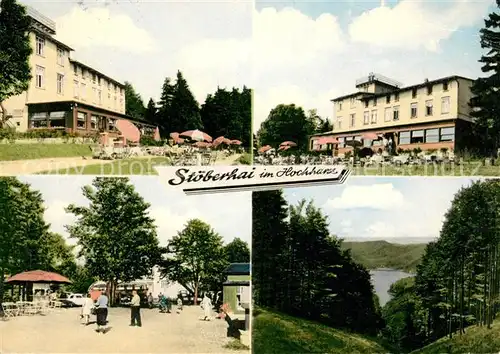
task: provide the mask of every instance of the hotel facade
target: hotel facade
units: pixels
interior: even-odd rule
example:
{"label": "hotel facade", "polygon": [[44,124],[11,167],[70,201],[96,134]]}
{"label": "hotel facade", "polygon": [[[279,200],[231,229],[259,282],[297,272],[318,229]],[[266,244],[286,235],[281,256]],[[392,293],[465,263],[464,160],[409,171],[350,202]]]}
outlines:
{"label": "hotel facade", "polygon": [[[466,146],[466,138],[470,132],[472,121],[469,101],[472,96],[471,87],[473,80],[459,76],[451,76],[433,80],[425,80],[421,83],[405,87],[393,80],[377,74],[372,74],[356,82],[357,91],[332,100],[334,107],[333,131],[309,137],[309,150],[316,151],[335,150],[339,155],[351,150],[349,140],[359,140],[361,147],[371,147],[376,153],[384,150],[384,143],[391,142],[395,150],[457,150]],[[324,144],[323,141],[336,142]]]}
{"label": "hotel facade", "polygon": [[28,90],[19,95],[7,99],[4,103],[8,119],[6,125],[21,132],[34,129],[47,129],[62,130],[84,136],[107,132],[118,134],[115,124],[120,119],[132,120],[144,134],[153,135],[155,127],[135,120],[125,114],[125,88],[124,84],[93,68],[71,57],[73,49],[55,38],[56,32],[56,23],[30,7],[26,8],[32,24],[29,36],[33,50],[29,60],[32,73],[32,77]]}

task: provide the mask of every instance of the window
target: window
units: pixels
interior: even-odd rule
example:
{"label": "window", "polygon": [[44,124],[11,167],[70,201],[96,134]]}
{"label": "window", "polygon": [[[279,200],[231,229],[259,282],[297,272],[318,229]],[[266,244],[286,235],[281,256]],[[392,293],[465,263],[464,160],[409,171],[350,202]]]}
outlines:
{"label": "window", "polygon": [[57,61],[58,65],[64,66],[64,62],[65,52],[63,49],[58,47],[57,50]]}
{"label": "window", "polygon": [[36,54],[40,56],[44,56],[45,40],[43,37],[37,36],[36,37]]}
{"label": "window", "polygon": [[95,103],[97,102],[97,90],[94,86],[92,89],[92,102]]}
{"label": "window", "polygon": [[455,128],[453,127],[450,127],[446,128],[441,128],[440,131],[440,141],[454,141],[455,133]]}
{"label": "window", "polygon": [[370,124],[369,123],[369,111],[365,111],[363,115],[363,121],[364,125]]}
{"label": "window", "polygon": [[92,77],[92,81],[95,85],[97,78],[95,72],[94,74],[93,72]]}
{"label": "window", "polygon": [[101,86],[102,85],[102,81],[101,77],[98,77],[98,85]]}
{"label": "window", "polygon": [[77,115],[77,128],[82,129],[86,129],[86,126],[87,114],[83,112],[78,112]]}
{"label": "window", "polygon": [[98,104],[101,105],[102,105],[102,91],[100,90],[98,90]]}
{"label": "window", "polygon": [[57,76],[57,93],[59,94],[63,94],[64,92],[64,75],[58,73]]}
{"label": "window", "polygon": [[49,118],[50,122],[50,127],[59,128],[64,128],[66,125],[66,112],[64,111],[58,111],[54,112],[50,112]]}
{"label": "window", "polygon": [[428,143],[434,143],[439,142],[439,129],[427,129],[425,133],[425,142]]}
{"label": "window", "polygon": [[95,115],[92,115],[91,118],[90,127],[92,130],[96,130],[98,126],[99,117]]}
{"label": "window", "polygon": [[111,90],[111,84],[112,83],[108,82],[108,90]]}
{"label": "window", "polygon": [[123,105],[124,101],[123,98],[120,98],[120,110],[122,110]]}
{"label": "window", "polygon": [[426,116],[432,116],[433,114],[433,101],[431,100],[427,100],[426,103]]}
{"label": "window", "polygon": [[44,82],[45,68],[37,65],[36,68],[36,87],[39,88],[44,88]]}
{"label": "window", "polygon": [[411,138],[410,142],[411,144],[422,143],[424,142],[424,130],[416,130],[411,132]]}
{"label": "window", "polygon": [[355,127],[355,114],[350,114],[350,127]]}
{"label": "window", "polygon": [[391,100],[391,96],[389,95],[387,95],[386,98],[386,103],[389,104]]}
{"label": "window", "polygon": [[86,100],[86,85],[85,83],[81,83],[80,88],[80,96],[82,100]]}
{"label": "window", "polygon": [[44,128],[48,127],[47,113],[45,112],[40,112],[38,113],[32,113],[30,119],[30,127],[33,128]]}
{"label": "window", "polygon": [[418,103],[411,103],[411,118],[417,118],[418,114]]}
{"label": "window", "polygon": [[450,113],[450,97],[448,96],[444,97],[442,97],[441,102],[441,114],[446,114]]}
{"label": "window", "polygon": [[448,91],[449,87],[448,82],[444,82],[443,85],[443,91],[446,91],[444,92]]}
{"label": "window", "polygon": [[373,105],[376,106],[377,106],[377,98],[374,98]]}
{"label": "window", "polygon": [[338,143],[338,147],[340,148],[344,148],[345,146],[345,138],[343,137],[339,137],[338,139],[337,137]]}
{"label": "window", "polygon": [[411,138],[410,131],[401,131],[403,132],[399,132],[399,144],[410,144]]}
{"label": "window", "polygon": [[73,92],[74,92],[73,94],[74,98],[79,98],[79,82],[76,80],[74,80],[73,87]]}
{"label": "window", "polygon": [[350,108],[355,108],[356,106],[356,100],[354,97],[350,99]]}
{"label": "window", "polygon": [[86,71],[83,69],[81,69],[81,73],[82,79],[86,80],[84,79],[88,78],[86,76]]}
{"label": "window", "polygon": [[108,126],[108,131],[114,131],[115,129],[115,119],[109,119]]}
{"label": "window", "polygon": [[417,96],[417,89],[415,88],[413,89],[412,90],[412,97],[414,100]]}
{"label": "window", "polygon": [[[337,125],[339,130],[342,129],[342,117],[337,117]],[[116,104],[116,101],[115,102]]]}
{"label": "window", "polygon": [[116,110],[117,104],[117,96],[114,96],[114,106],[113,106]]}
{"label": "window", "polygon": [[[342,102],[338,102],[338,110],[341,111],[342,109]],[[115,87],[115,93],[116,91],[116,85]]]}
{"label": "window", "polygon": [[393,109],[393,120],[395,121],[399,120],[399,106],[394,106]]}
{"label": "window", "polygon": [[376,124],[377,122],[377,110],[372,110],[371,113],[371,122],[372,124]]}
{"label": "window", "polygon": [[[118,87],[115,83],[114,85],[114,91],[116,95],[117,93]],[[340,111],[342,108],[342,103],[340,103]]]}
{"label": "window", "polygon": [[78,67],[75,65],[73,65],[73,71],[75,76],[78,76]]}
{"label": "window", "polygon": [[122,88],[120,88],[120,93],[122,97],[124,94],[124,89]]}
{"label": "window", "polygon": [[388,107],[386,109],[385,107],[384,117],[384,121],[387,122],[391,121],[392,119],[392,108]]}
{"label": "window", "polygon": [[399,93],[395,93],[395,102],[399,102]]}
{"label": "window", "polygon": [[427,95],[431,95],[433,91],[433,87],[432,85],[428,85],[427,88]]}

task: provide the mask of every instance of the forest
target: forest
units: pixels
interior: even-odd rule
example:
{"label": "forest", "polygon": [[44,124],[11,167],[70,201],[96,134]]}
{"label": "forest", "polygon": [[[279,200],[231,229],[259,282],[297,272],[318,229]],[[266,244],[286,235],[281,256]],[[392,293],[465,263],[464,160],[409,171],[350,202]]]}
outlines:
{"label": "forest", "polygon": [[[323,324],[331,328],[362,334],[383,344],[386,352],[403,353],[418,351],[423,353],[446,352],[498,352],[500,345],[498,338],[499,327],[495,320],[499,312],[500,278],[500,180],[484,180],[473,182],[456,193],[446,214],[438,239],[426,245],[415,276],[402,279],[393,284],[390,289],[391,300],[381,309],[373,288],[367,268],[353,260],[350,249],[346,249],[341,240],[329,234],[327,219],[312,201],[288,205],[281,191],[253,192],[253,280],[255,304],[260,308]],[[331,348],[327,352],[337,352]]]}

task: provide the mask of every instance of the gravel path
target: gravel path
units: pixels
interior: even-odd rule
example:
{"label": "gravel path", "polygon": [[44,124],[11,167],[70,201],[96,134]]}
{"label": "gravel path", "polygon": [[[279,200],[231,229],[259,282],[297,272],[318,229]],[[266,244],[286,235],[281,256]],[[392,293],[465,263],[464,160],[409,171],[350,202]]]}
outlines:
{"label": "gravel path", "polygon": [[7,353],[230,353],[237,353],[246,354],[250,351],[242,350],[234,351],[223,347],[230,341],[226,336],[226,323],[221,320],[201,321],[202,312],[200,308],[196,307],[185,307],[181,314],[161,314],[156,310],[142,309],[141,313],[143,321],[143,327],[129,327],[130,315],[129,309],[123,308],[112,308],[108,317],[110,330],[105,334],[96,333],[94,324],[87,326],[80,324],[79,317],[79,309],[61,309],[43,316],[19,317],[4,321],[0,321],[0,352]]}

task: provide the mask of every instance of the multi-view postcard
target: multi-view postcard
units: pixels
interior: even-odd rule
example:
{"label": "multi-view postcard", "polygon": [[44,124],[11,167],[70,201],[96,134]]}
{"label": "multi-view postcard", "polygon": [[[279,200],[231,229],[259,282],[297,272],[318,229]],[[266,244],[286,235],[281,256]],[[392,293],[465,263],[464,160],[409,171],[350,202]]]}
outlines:
{"label": "multi-view postcard", "polygon": [[[86,1],[60,3],[32,1],[6,1],[1,1],[2,40],[6,48],[0,47],[2,68],[0,91],[0,175],[43,173],[68,174],[155,174],[154,165],[229,165],[250,163],[251,129],[251,97],[249,61],[252,4],[245,2],[221,3],[144,2]],[[189,21],[181,20],[188,15]]]}
{"label": "multi-view postcard", "polygon": [[0,275],[5,281],[0,287],[2,317],[0,321],[0,351],[8,353],[200,353],[249,352],[250,294],[251,193],[237,193],[188,197],[182,192],[165,189],[155,177],[142,177],[44,176],[0,177]]}

